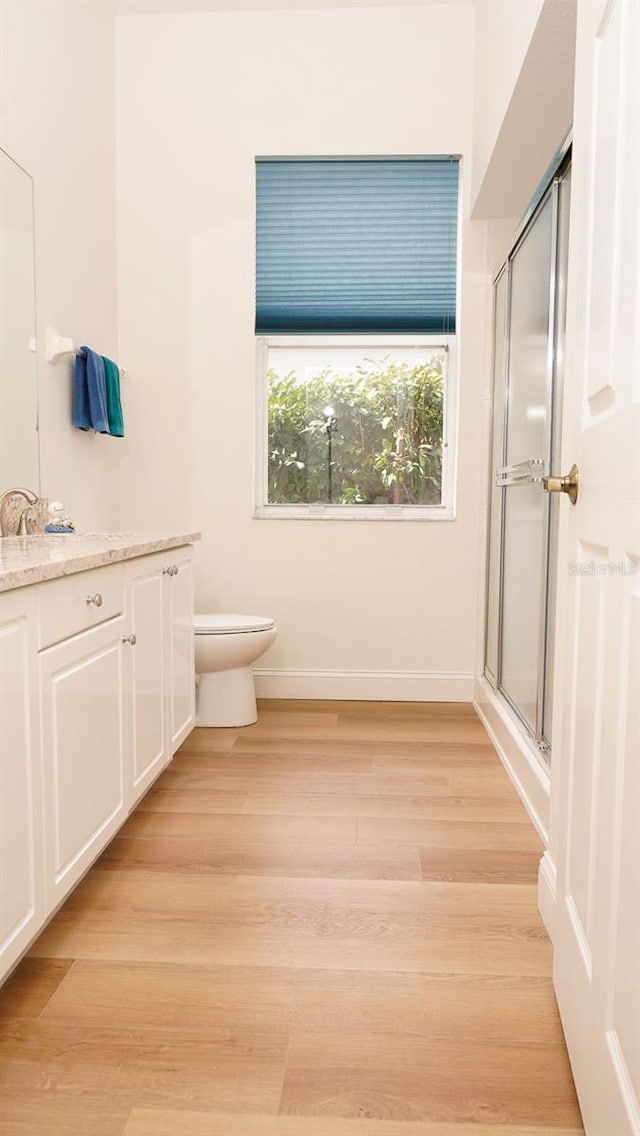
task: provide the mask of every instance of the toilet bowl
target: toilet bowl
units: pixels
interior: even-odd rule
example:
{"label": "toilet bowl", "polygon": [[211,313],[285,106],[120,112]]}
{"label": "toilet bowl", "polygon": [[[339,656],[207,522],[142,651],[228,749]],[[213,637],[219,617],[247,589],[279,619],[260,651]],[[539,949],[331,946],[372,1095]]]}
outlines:
{"label": "toilet bowl", "polygon": [[229,727],[249,725],[257,720],[257,710],[252,665],[275,640],[277,632],[273,619],[257,616],[229,614],[199,614],[194,617],[196,688],[196,725],[200,727]]}

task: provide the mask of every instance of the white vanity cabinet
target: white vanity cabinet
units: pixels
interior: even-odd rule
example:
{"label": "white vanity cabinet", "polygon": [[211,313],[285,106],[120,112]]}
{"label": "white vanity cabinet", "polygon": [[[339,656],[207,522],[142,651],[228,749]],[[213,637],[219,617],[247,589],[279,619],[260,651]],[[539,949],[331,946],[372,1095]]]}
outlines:
{"label": "white vanity cabinet", "polygon": [[131,675],[130,679],[133,709],[132,746],[133,805],[137,802],[193,727],[195,719],[192,553],[190,549],[178,549],[165,554],[146,557],[127,566],[128,627],[135,640],[130,656]]}
{"label": "white vanity cabinet", "polygon": [[188,545],[74,573],[0,594],[0,982],[50,916],[98,856],[192,728],[195,718],[192,550]]}
{"label": "white vanity cabinet", "polygon": [[42,925],[45,916],[41,764],[36,655],[36,605],[35,588],[26,589],[0,597],[0,961],[1,973],[11,968]]}

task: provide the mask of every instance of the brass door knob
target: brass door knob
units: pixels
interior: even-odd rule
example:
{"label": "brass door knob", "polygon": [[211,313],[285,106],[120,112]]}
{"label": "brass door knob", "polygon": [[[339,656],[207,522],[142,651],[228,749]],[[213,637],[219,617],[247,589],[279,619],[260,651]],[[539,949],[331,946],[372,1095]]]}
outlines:
{"label": "brass door knob", "polygon": [[567,494],[572,504],[575,505],[578,497],[579,477],[578,467],[574,464],[566,476],[554,477],[552,476],[543,478],[543,487],[546,492],[561,492]]}

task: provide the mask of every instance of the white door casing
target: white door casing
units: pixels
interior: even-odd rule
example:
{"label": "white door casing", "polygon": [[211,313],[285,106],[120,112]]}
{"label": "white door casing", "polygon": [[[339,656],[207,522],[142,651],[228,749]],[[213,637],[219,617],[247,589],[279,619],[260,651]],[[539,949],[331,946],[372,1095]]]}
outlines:
{"label": "white door casing", "polygon": [[639,84],[640,6],[636,0],[579,0],[578,15],[565,383],[563,422],[563,474],[576,461],[581,474],[577,506],[563,500],[558,569],[558,621],[555,658],[554,717],[557,727],[552,773],[550,846],[541,868],[540,904],[554,944],[554,981],[587,1136],[637,1136],[640,1132],[640,679],[640,376],[640,301],[638,236],[640,143]]}

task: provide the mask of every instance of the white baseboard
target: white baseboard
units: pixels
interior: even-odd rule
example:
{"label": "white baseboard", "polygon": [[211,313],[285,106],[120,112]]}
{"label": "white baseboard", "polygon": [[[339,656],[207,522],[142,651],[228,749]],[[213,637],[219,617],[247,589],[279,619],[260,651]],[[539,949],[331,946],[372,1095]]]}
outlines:
{"label": "white baseboard", "polygon": [[487,731],[545,846],[548,846],[550,800],[550,775],[512,714],[502,702],[484,678],[477,678],[475,685],[474,705]]}
{"label": "white baseboard", "polygon": [[395,701],[458,701],[469,702],[473,699],[474,674],[461,672],[442,673],[434,672],[307,670],[281,669],[258,669],[254,670],[256,693],[259,698]]}

